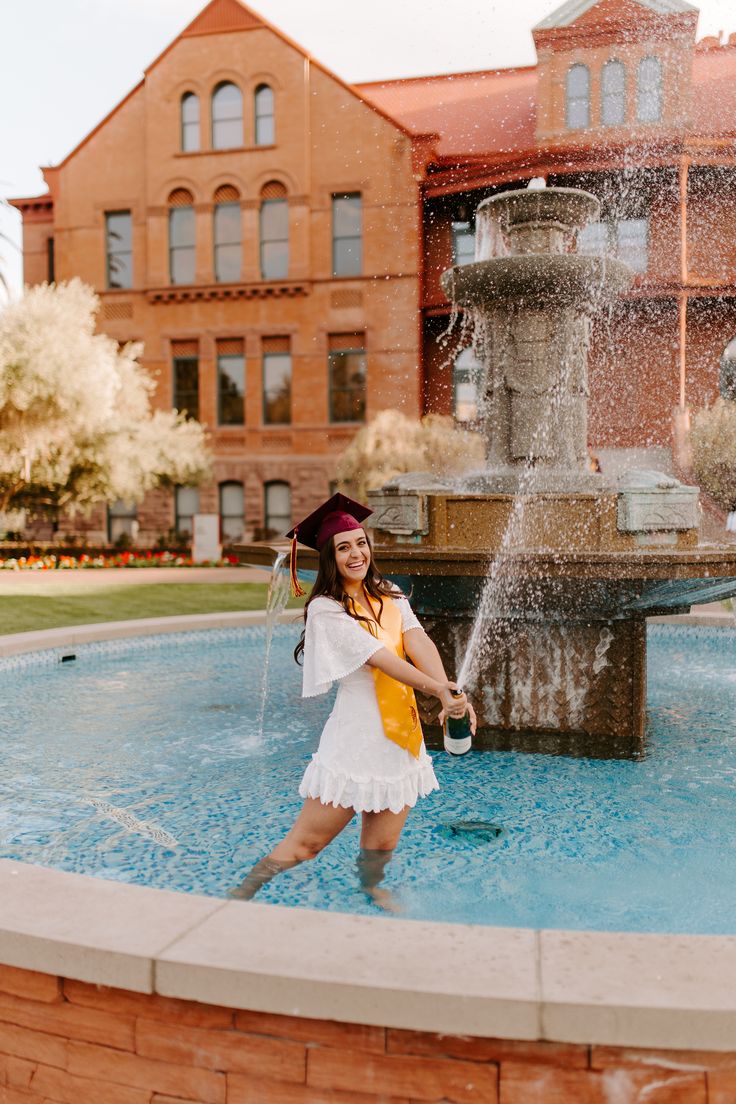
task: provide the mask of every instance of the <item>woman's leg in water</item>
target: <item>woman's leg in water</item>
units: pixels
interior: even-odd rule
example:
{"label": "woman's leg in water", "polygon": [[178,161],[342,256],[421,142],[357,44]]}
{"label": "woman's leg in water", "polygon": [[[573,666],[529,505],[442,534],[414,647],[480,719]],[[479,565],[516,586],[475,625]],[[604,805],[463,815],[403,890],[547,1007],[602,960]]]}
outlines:
{"label": "woman's leg in water", "polygon": [[386,810],[374,813],[363,813],[359,856],[357,860],[357,866],[361,887],[374,901],[380,907],[390,911],[397,911],[395,903],[389,891],[380,887],[388,863],[391,859],[410,810],[408,805],[399,814]]}
{"label": "woman's leg in water", "polygon": [[354,816],[354,809],[322,804],[318,799],[307,798],[292,828],[268,856],[255,865],[240,885],[230,892],[230,896],[240,899],[252,899],[261,887],[280,873],[316,856],[338,835]]}

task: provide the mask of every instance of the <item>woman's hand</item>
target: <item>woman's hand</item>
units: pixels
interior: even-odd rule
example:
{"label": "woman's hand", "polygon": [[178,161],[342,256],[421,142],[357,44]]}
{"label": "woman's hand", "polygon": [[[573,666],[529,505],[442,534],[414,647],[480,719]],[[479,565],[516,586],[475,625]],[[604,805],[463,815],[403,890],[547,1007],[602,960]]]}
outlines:
{"label": "woman's hand", "polygon": [[442,708],[436,722],[442,726],[447,717],[460,718],[468,714],[470,721],[471,732],[475,735],[477,721],[474,709],[463,692],[459,697],[449,691],[458,689],[456,684],[449,681],[438,695]]}

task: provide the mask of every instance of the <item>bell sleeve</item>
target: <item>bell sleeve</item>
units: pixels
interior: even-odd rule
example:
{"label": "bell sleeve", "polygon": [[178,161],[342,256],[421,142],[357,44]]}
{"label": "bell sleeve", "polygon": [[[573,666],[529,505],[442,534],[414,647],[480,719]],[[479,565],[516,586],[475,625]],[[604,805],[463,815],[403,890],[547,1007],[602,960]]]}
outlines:
{"label": "bell sleeve", "polygon": [[407,598],[403,594],[399,595],[394,595],[394,600],[400,609],[402,621],[402,634],[414,629],[422,629],[423,627],[414,612]]}
{"label": "bell sleeve", "polygon": [[320,597],[313,600],[308,609],[305,635],[302,697],[312,697],[326,693],[335,681],[353,673],[365,664],[369,658],[382,648],[383,644],[346,612],[338,602],[330,598]]}

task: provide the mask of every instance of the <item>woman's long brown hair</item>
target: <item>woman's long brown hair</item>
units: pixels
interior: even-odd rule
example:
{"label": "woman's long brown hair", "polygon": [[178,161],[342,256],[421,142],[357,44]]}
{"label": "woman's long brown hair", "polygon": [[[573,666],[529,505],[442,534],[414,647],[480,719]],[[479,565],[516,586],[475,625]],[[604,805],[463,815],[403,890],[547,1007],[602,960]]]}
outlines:
{"label": "woman's long brown hair", "polygon": [[[343,590],[343,581],[337,567],[334,538],[329,538],[320,551],[317,577],[304,608],[304,620],[306,625],[310,603],[317,597],[326,596],[337,600],[352,618],[365,624],[375,636],[374,621],[360,614],[357,609],[354,600]],[[368,569],[363,584],[366,593],[372,598],[376,599],[379,607],[376,619],[380,625],[384,598],[399,593],[399,589],[381,575],[375,564],[370,538],[366,535],[370,556]],[[300,663],[304,649],[305,631],[304,629],[294,652],[295,662]]]}

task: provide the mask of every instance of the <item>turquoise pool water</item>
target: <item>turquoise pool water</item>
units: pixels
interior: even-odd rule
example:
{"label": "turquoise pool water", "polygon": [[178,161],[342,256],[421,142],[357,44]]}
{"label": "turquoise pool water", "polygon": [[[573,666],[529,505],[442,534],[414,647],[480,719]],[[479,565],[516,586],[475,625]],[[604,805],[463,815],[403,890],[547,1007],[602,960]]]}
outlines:
{"label": "turquoise pool water", "polygon": [[[329,710],[331,697],[301,701],[299,673],[291,658],[297,630],[280,626],[275,633],[263,734],[258,725],[264,629],[222,630],[79,646],[74,660],[62,663],[60,650],[0,661],[0,734],[4,751],[0,780],[0,856],[137,884],[222,897],[288,828],[300,804],[296,788]],[[520,926],[704,933],[736,933],[736,848],[733,844],[736,783],[736,630],[659,625],[649,630],[649,754],[643,761],[626,762],[475,753],[459,759],[434,753],[441,790],[416,806],[386,879],[407,918]],[[354,868],[359,833],[355,822],[318,859],[274,880],[258,897],[265,902],[367,914],[379,911],[360,893]],[[447,825],[466,820],[494,821],[505,829],[496,841],[453,835]]]}

